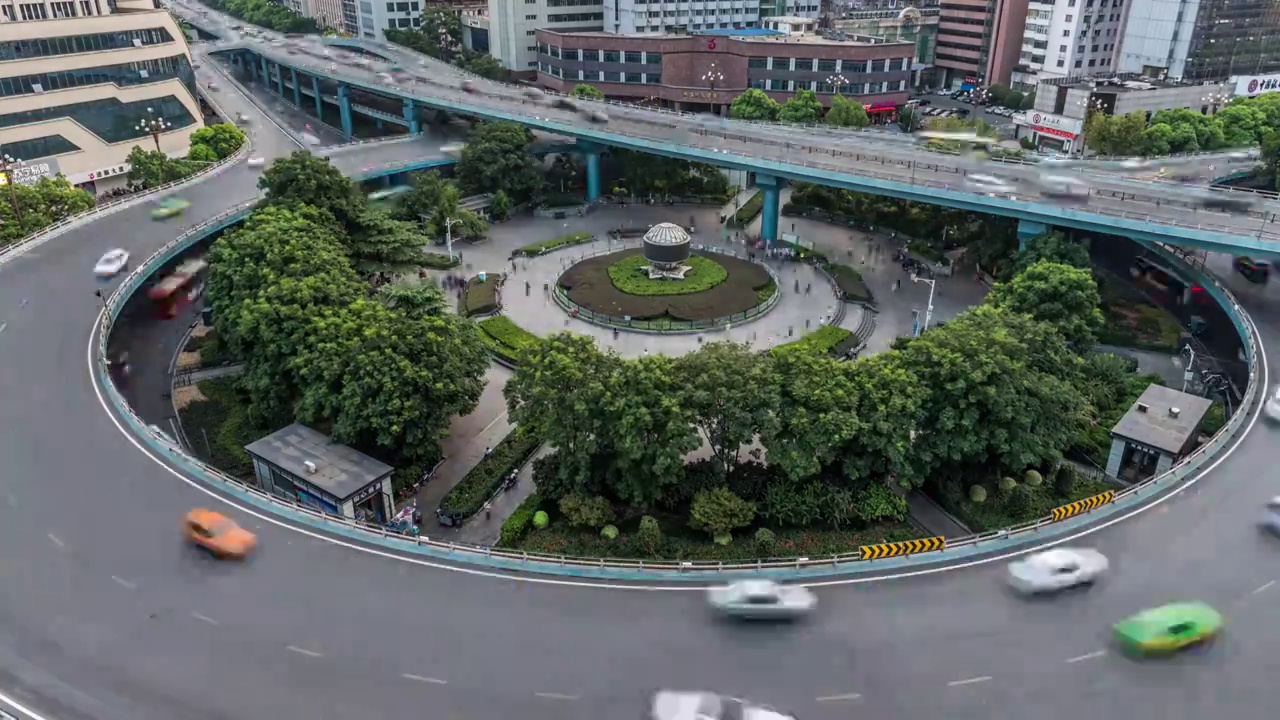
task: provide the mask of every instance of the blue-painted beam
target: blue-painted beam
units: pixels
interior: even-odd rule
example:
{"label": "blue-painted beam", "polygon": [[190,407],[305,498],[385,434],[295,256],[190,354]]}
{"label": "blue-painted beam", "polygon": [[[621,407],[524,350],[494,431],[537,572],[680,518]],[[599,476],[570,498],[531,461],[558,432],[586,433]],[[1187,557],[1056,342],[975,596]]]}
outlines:
{"label": "blue-painted beam", "polygon": [[1020,250],[1025,250],[1027,241],[1032,238],[1047,232],[1050,228],[1042,223],[1026,220],[1019,220],[1017,228],[1017,237]]}
{"label": "blue-painted beam", "polygon": [[344,83],[339,83],[338,88],[338,94],[342,131],[347,138],[353,137],[353,128],[351,112],[351,105],[348,92],[348,86]]}
{"label": "blue-painted beam", "polygon": [[420,124],[417,115],[417,111],[416,102],[411,99],[404,99],[404,115],[409,124],[409,134],[416,135],[420,133]]}
{"label": "blue-painted beam", "polygon": [[586,160],[587,202],[595,202],[600,198],[601,192],[601,183],[600,158],[599,152],[595,150],[590,150],[585,153]]}
{"label": "blue-painted beam", "polygon": [[320,91],[318,76],[311,76],[312,88],[315,105],[317,119],[321,122],[324,122],[323,109],[323,103]]}
{"label": "blue-painted beam", "polygon": [[276,66],[276,75],[275,77],[279,96],[283,99],[284,97],[284,67],[278,64]]}
{"label": "blue-painted beam", "polygon": [[785,185],[785,181],[776,177],[764,174],[756,174],[756,185],[763,191],[764,198],[761,215],[761,238],[771,245],[778,240],[778,224],[780,209],[780,191]]}
{"label": "blue-painted beam", "polygon": [[290,68],[292,85],[294,98],[294,103],[296,107],[301,108],[302,106],[301,90],[299,80],[298,72],[295,68]]}

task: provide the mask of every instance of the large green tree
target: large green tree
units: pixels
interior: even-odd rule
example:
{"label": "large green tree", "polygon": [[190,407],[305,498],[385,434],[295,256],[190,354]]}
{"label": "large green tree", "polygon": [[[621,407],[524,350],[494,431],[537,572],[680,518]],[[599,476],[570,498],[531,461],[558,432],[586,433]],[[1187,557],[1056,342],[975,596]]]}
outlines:
{"label": "large green tree", "polygon": [[886,352],[871,356],[851,365],[843,364],[832,368],[832,372],[844,372],[852,386],[852,392],[858,399],[858,412],[861,430],[846,440],[839,450],[842,473],[850,480],[892,480],[900,487],[918,486],[922,479],[914,463],[913,440],[923,420],[924,406],[928,393],[917,377],[907,366],[901,352]]}
{"label": "large green tree", "polygon": [[989,304],[1011,312],[1025,314],[1056,329],[1068,343],[1079,352],[1085,352],[1096,343],[1097,334],[1105,322],[1099,306],[1100,298],[1097,285],[1090,271],[1064,264],[1043,261],[1032,265],[1007,282],[996,285],[986,300]]}
{"label": "large green tree", "polygon": [[[824,119],[827,124],[840,127],[862,128],[870,125],[870,120],[862,103],[855,100],[851,101],[840,95],[835,95],[832,99],[832,104]],[[906,107],[905,111],[910,118],[910,109]],[[904,126],[910,128],[910,119]]]}
{"label": "large green tree", "polygon": [[829,358],[809,353],[785,353],[771,357],[769,370],[777,386],[778,398],[773,420],[762,429],[760,441],[767,448],[769,464],[777,465],[792,480],[800,480],[817,474],[839,458],[838,451],[855,437],[864,427],[859,413],[860,403],[856,388],[846,373],[838,372]]}
{"label": "large green tree", "polygon": [[266,192],[266,203],[288,206],[306,204],[327,211],[346,228],[353,224],[355,216],[363,210],[365,203],[349,179],[345,176],[326,159],[317,157],[302,149],[287,157],[278,159],[259,177],[258,187]]}
{"label": "large green tree", "polygon": [[0,195],[0,248],[15,242],[70,216],[87,211],[94,206],[94,196],[73,186],[62,176],[51,178],[42,178],[30,185],[18,183],[12,187],[12,196]]}
{"label": "large green tree", "polygon": [[684,382],[678,374],[676,361],[664,356],[648,356],[621,363],[613,374],[606,398],[606,423],[612,462],[609,484],[614,496],[633,507],[647,509],[658,503],[665,491],[683,478],[685,456],[701,445],[693,424],[693,413],[683,405],[680,390]]}
{"label": "large green tree", "polygon": [[692,414],[692,421],[709,445],[720,472],[725,474],[736,464],[739,450],[772,422],[777,401],[777,389],[769,372],[769,365],[765,357],[744,344],[727,342],[705,344],[696,352],[684,356],[677,362],[676,370],[683,381],[680,387],[681,402]]}
{"label": "large green tree", "polygon": [[518,124],[509,122],[480,123],[473,131],[455,169],[456,175],[465,192],[472,194],[504,192],[509,196],[520,201],[528,200],[541,189],[542,178],[538,163],[531,151],[533,136],[529,130]]}
{"label": "large green tree", "polygon": [[777,119],[782,122],[802,124],[811,124],[816,123],[822,118],[823,107],[817,98],[815,91],[806,89],[798,91],[778,109]]}
{"label": "large green tree", "polygon": [[771,121],[777,119],[780,109],[780,105],[762,90],[751,88],[734,98],[730,106],[730,117],[741,120],[754,121]]}
{"label": "large green tree", "polygon": [[1078,268],[1091,268],[1091,262],[1088,250],[1082,243],[1069,238],[1063,233],[1051,231],[1030,238],[1025,242],[1025,247],[1017,251],[1012,262],[1007,264],[1007,278],[1012,278],[1036,263],[1043,262],[1059,263]]}
{"label": "large green tree", "polygon": [[605,99],[605,95],[598,89],[590,84],[580,83],[575,85],[570,94],[575,97],[592,100],[601,100]]}

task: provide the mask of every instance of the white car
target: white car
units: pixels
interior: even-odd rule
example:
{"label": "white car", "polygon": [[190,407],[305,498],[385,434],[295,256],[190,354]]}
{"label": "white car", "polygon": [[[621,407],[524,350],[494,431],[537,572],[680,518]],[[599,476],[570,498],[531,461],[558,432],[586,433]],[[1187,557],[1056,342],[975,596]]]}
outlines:
{"label": "white car", "polygon": [[1264,529],[1276,536],[1280,536],[1280,497],[1273,497],[1267,504],[1266,511],[1261,524]]}
{"label": "white car", "polygon": [[767,580],[750,580],[708,589],[708,600],[711,606],[718,611],[736,618],[754,620],[780,620],[798,618],[812,611],[817,606],[817,599],[810,591],[802,587],[786,586]]}
{"label": "white car", "polygon": [[95,265],[94,270],[95,276],[103,280],[108,280],[116,276],[127,268],[130,256],[128,252],[122,249],[113,249],[104,254]]}
{"label": "white car", "polygon": [[460,156],[465,147],[465,143],[450,143],[440,146],[439,150],[443,153],[455,157]]}
{"label": "white car", "polygon": [[970,174],[965,179],[965,183],[970,189],[987,194],[994,195],[1003,195],[1012,194],[1015,189],[1013,185],[1006,181],[998,177],[992,175],[978,174]]}
{"label": "white car", "polygon": [[710,692],[661,690],[653,696],[650,713],[650,720],[796,720],[792,716],[764,706]]}
{"label": "white car", "polygon": [[1265,407],[1265,411],[1269,419],[1280,422],[1280,385],[1277,385],[1267,400]]}
{"label": "white car", "polygon": [[1110,565],[1107,558],[1096,550],[1086,549],[1056,548],[1031,555],[1024,559],[1009,564],[1008,569],[1010,586],[1023,594],[1037,594],[1058,592],[1075,586],[1091,584],[1104,575]]}
{"label": "white car", "polygon": [[252,168],[262,168],[265,164],[265,159],[262,157],[254,157],[247,160],[247,165]]}
{"label": "white car", "polygon": [[1038,182],[1041,195],[1051,199],[1080,204],[1088,204],[1090,196],[1090,187],[1084,182],[1076,177],[1060,175],[1047,175],[1041,177]]}

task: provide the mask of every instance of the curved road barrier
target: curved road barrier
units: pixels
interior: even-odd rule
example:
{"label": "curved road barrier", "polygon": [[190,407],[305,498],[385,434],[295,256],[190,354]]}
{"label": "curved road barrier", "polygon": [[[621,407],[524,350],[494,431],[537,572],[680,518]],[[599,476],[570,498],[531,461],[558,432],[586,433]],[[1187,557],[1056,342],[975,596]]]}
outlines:
{"label": "curved road barrier", "polygon": [[1113,502],[1116,497],[1115,491],[1107,491],[1097,495],[1054,508],[1051,512],[1051,516],[1054,521],[1058,522],[1085,512],[1091,511]]}
{"label": "curved road barrier", "polygon": [[912,555],[943,550],[946,546],[946,539],[940,536],[905,541],[885,543],[859,547],[859,560],[868,561],[886,558]]}

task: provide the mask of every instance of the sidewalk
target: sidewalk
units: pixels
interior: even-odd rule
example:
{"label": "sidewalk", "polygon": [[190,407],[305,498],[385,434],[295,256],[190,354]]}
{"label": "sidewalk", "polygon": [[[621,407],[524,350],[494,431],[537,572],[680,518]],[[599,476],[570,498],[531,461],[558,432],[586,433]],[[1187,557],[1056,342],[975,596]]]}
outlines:
{"label": "sidewalk", "polygon": [[[486,512],[481,512],[469,520],[460,528],[451,533],[452,539],[473,544],[492,546],[497,544],[500,538],[502,524],[524,500],[534,493],[535,489],[532,472],[533,461],[555,451],[548,446],[544,446],[520,469],[516,486],[494,498]],[[439,530],[432,533],[438,534]]]}
{"label": "sidewalk", "polygon": [[721,208],[720,215],[728,220],[736,211],[760,190],[754,186],[750,186],[741,190]]}
{"label": "sidewalk", "polygon": [[910,517],[927,531],[936,536],[941,536],[945,538],[956,538],[968,536],[973,533],[931,499],[919,491],[914,491],[907,497]]}

